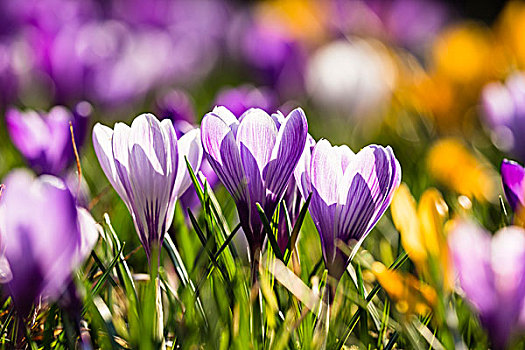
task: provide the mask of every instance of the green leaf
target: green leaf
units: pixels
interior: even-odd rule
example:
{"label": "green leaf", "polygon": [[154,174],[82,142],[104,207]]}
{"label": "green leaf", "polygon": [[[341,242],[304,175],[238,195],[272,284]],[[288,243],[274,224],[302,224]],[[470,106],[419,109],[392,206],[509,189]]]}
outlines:
{"label": "green leaf", "polygon": [[269,221],[262,207],[259,203],[255,203],[260,217],[266,232],[269,241],[271,245],[272,249],[279,260],[283,260],[283,256],[277,242]]}

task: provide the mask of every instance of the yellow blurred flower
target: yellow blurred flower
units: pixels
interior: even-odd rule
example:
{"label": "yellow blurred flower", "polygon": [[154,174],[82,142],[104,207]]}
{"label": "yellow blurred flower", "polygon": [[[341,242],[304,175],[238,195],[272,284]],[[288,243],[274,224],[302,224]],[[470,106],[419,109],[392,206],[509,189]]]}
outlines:
{"label": "yellow blurred flower", "polygon": [[314,43],[318,42],[325,38],[326,34],[326,13],[328,13],[325,2],[321,2],[313,0],[268,0],[270,1],[261,2],[257,8],[257,15],[264,21],[269,21],[266,23],[271,23],[277,21],[285,26],[288,31],[292,36],[300,41]]}
{"label": "yellow blurred flower", "polygon": [[404,274],[387,268],[381,263],[375,261],[372,265],[372,271],[376,278],[383,288],[394,301],[399,312],[410,314],[417,313],[421,315],[426,315],[433,309],[437,301],[437,295],[433,288],[409,274]]}
{"label": "yellow blurred flower", "polygon": [[496,31],[500,40],[506,47],[509,54],[515,58],[516,62],[521,68],[525,68],[525,3],[521,1],[510,1],[506,5],[499,18],[496,27]]}
{"label": "yellow blurred flower", "polygon": [[491,201],[495,199],[496,195],[496,175],[493,169],[488,165],[477,158],[458,140],[451,138],[447,138],[439,141],[433,145],[428,155],[427,162],[429,171],[434,178],[451,189],[460,194],[472,198],[474,197],[480,201]]}
{"label": "yellow blurred flower", "polygon": [[413,107],[424,115],[430,117],[441,132],[453,129],[459,129],[469,125],[476,115],[471,113],[472,109],[479,101],[481,90],[485,83],[504,75],[503,71],[506,66],[505,56],[489,28],[474,22],[463,22],[447,28],[438,36],[433,44],[429,59],[431,65],[427,71],[415,70],[409,80],[411,80],[410,96],[409,100]]}
{"label": "yellow blurred flower", "polygon": [[466,22],[461,24],[447,28],[434,43],[433,50],[433,61],[435,72],[456,83],[465,84],[479,83],[485,80],[494,74],[494,58],[492,34],[488,29],[476,23]]}
{"label": "yellow blurred flower", "polygon": [[[407,186],[403,182],[395,193],[391,205],[392,218],[396,227],[400,232],[402,245],[419,272],[425,279],[443,286],[447,290],[451,290],[452,284],[448,248],[445,235],[443,229],[444,223],[448,215],[448,208],[439,191],[432,188],[425,191],[421,197],[419,204],[416,209],[416,202]],[[432,271],[436,271],[438,276],[432,276]],[[438,270],[430,267],[432,263]],[[435,277],[442,279],[435,282]]]}

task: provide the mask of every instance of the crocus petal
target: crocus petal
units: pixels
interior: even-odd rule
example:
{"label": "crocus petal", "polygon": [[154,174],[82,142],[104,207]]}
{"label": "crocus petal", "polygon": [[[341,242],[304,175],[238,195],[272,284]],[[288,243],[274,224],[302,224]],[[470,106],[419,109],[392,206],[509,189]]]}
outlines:
{"label": "crocus petal", "polygon": [[312,191],[311,185],[310,170],[311,159],[312,151],[316,144],[315,140],[308,134],[305,147],[296,167],[294,171],[294,177],[297,184],[302,197],[306,200]]}
{"label": "crocus petal", "polygon": [[332,147],[329,141],[322,139],[315,145],[312,155],[310,168],[311,180],[311,184],[316,190],[319,196],[329,205],[337,202],[337,188],[343,176],[343,173],[341,165],[341,154],[338,152],[333,152]]}
{"label": "crocus petal", "polygon": [[521,207],[525,206],[525,170],[522,166],[515,162],[510,160],[504,159],[501,166],[501,174],[505,195],[510,205],[515,212]]}
{"label": "crocus petal", "polygon": [[[245,171],[252,173],[247,169],[255,165],[261,177],[263,168],[270,160],[271,153],[276,142],[278,130],[272,118],[265,112],[259,109],[251,109],[243,114],[242,119],[237,131],[236,140],[241,153],[241,157]],[[243,154],[247,154],[252,155],[248,158],[254,160],[256,164],[246,163]]]}
{"label": "crocus petal", "polygon": [[199,129],[196,128],[184,134],[178,141],[178,150],[179,154],[177,176],[174,194],[179,195],[185,192],[192,183],[191,178],[186,163],[186,157],[193,170],[199,169],[203,156],[203,152]]}
{"label": "crocus petal", "polygon": [[81,263],[88,257],[96,243],[100,235],[101,227],[96,222],[89,212],[86,208],[77,207],[78,216],[78,220],[81,237],[81,241],[78,250],[78,254],[75,260],[75,265]]}
{"label": "crocus petal", "polygon": [[218,117],[229,127],[231,127],[234,125],[239,123],[238,119],[236,118],[234,114],[225,107],[223,106],[216,106],[211,113],[215,114]]}
{"label": "crocus petal", "polygon": [[124,201],[127,202],[127,195],[118,176],[113,156],[112,140],[113,136],[113,130],[107,126],[97,123],[93,129],[93,146],[98,159],[103,171],[113,187]]}
{"label": "crocus petal", "polygon": [[203,152],[199,129],[196,128],[184,134],[177,142],[178,154],[178,162],[176,179],[172,196],[168,210],[168,214],[166,227],[170,228],[176,201],[192,184],[192,183],[186,162],[186,157],[193,170],[195,171],[201,167],[201,163],[203,156]]}
{"label": "crocus petal", "polygon": [[42,154],[46,143],[50,138],[49,130],[43,119],[34,111],[21,112],[14,108],[9,108],[6,113],[6,125],[12,141],[15,145],[25,157],[31,160],[43,156]]}
{"label": "crocus petal", "polygon": [[491,237],[489,233],[473,222],[459,222],[451,231],[448,238],[448,242],[456,273],[458,275],[461,286],[468,298],[481,313],[492,312],[497,305],[497,299],[494,288],[494,276],[492,271],[490,259],[491,255]]}
{"label": "crocus petal", "polygon": [[232,131],[225,122],[214,113],[208,113],[203,119],[201,126],[201,136],[203,148],[212,167],[216,172],[218,177],[232,196],[236,202],[242,199],[246,201],[247,196],[246,187],[246,180],[243,169],[238,148]]}
{"label": "crocus petal", "polygon": [[297,108],[290,113],[281,126],[275,143],[275,147],[272,152],[271,159],[266,168],[264,176],[267,188],[273,201],[279,201],[286,189],[287,184],[294,171],[297,164],[304,150],[307,137],[308,129],[306,117],[302,109]]}

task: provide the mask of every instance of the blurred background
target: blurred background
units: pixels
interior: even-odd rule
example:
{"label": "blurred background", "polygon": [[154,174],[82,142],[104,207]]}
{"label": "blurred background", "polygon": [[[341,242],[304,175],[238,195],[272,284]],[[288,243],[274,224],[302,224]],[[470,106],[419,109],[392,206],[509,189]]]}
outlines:
{"label": "blurred background", "polygon": [[0,111],[3,117],[0,132],[0,178],[13,168],[29,165],[38,173],[51,173],[75,180],[77,168],[69,134],[71,121],[82,167],[82,194],[85,202],[100,219],[102,212],[111,211],[118,232],[129,233],[129,240],[136,240],[125,206],[110,189],[91,147],[91,126],[98,121],[111,126],[117,121],[129,121],[142,112],[152,112],[160,118],[171,118],[181,134],[216,105],[225,105],[239,116],[251,106],[286,113],[301,105],[309,120],[309,132],[315,139],[328,138],[334,144],[348,144],[355,152],[368,143],[391,144],[403,170],[403,178],[417,198],[429,186],[439,187],[453,211],[481,207],[474,213],[488,228],[495,229],[501,218],[498,197],[502,192],[497,173],[504,156],[525,162],[525,144],[521,132],[525,127],[525,3],[517,1],[357,0],[282,0],[276,1],[169,0],[0,0]]}

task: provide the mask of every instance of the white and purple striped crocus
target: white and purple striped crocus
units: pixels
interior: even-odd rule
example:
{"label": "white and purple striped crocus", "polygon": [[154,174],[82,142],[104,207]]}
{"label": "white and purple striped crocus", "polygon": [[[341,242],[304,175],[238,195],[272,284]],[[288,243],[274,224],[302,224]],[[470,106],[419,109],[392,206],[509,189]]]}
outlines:
{"label": "white and purple striped crocus", "polygon": [[385,212],[391,201],[394,191],[400,183],[401,173],[400,166],[391,148],[374,145],[369,145],[355,155],[348,146],[332,146],[329,141],[322,139],[315,146],[311,152],[306,148],[300,163],[295,172],[296,181],[299,185],[304,199],[312,192],[309,210],[320,236],[325,264],[329,274],[337,280],[341,278],[351,258],[344,254],[338,246],[339,242],[347,244],[352,240],[358,241],[355,251]]}
{"label": "white and purple striped crocus", "polygon": [[279,114],[269,115],[261,109],[249,109],[238,120],[226,107],[216,107],[213,111],[205,115],[201,124],[201,132],[204,151],[213,169],[236,203],[241,224],[249,244],[252,259],[258,250],[262,249],[265,237],[263,226],[256,208],[256,202],[262,206],[267,217],[271,218],[286,190],[289,181],[304,149],[307,136],[307,121],[304,112],[299,108],[292,111],[286,118]]}
{"label": "white and purple striped crocus", "polygon": [[170,226],[173,218],[177,198],[192,184],[185,161],[186,156],[194,171],[198,171],[202,157],[202,148],[199,129],[195,129],[188,132],[178,140],[171,120],[166,119],[161,122],[152,114],[142,114],[135,118],[130,127],[123,123],[116,123],[114,130],[97,122],[93,130],[93,144],[101,166],[108,179],[127,207],[133,219],[136,230],[148,257],[151,258],[152,250],[162,246],[164,235]]}
{"label": "white and purple striped crocus", "polygon": [[0,200],[0,240],[2,251],[2,260],[8,264],[2,264],[2,274],[7,276],[7,291],[12,296],[19,318],[27,317],[33,304],[41,297],[53,300],[57,299],[71,280],[72,271],[81,264],[90,253],[98,238],[97,224],[86,209],[76,207],[75,198],[62,180],[48,174],[36,178],[30,172],[23,170],[15,170],[4,179],[5,189]]}
{"label": "white and purple striped crocus", "polygon": [[504,159],[501,165],[501,177],[505,195],[509,204],[515,213],[519,213],[520,209],[524,208],[525,204],[525,169],[521,165],[514,161],[506,159]]}
{"label": "white and purple striped crocus", "polygon": [[73,127],[76,146],[81,147],[87,130],[87,126],[92,109],[90,104],[84,101],[79,103],[73,111],[61,106],[55,106],[48,113],[31,110],[22,111],[15,108],[9,108],[6,113],[6,126],[11,139],[16,147],[26,159],[30,167],[38,174],[48,174],[58,176],[63,176],[66,168],[74,162],[74,153],[70,128],[70,121]]}
{"label": "white and purple striped crocus", "polygon": [[494,349],[503,349],[507,347],[512,336],[518,331],[523,329],[525,298],[525,232],[522,228],[515,226],[506,227],[500,230],[493,236],[483,228],[471,221],[462,221],[455,224],[449,234],[448,241],[460,288],[466,298],[478,313],[481,323],[488,331]]}

